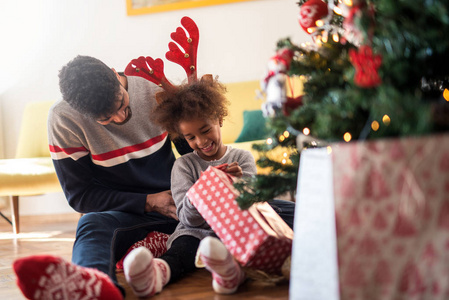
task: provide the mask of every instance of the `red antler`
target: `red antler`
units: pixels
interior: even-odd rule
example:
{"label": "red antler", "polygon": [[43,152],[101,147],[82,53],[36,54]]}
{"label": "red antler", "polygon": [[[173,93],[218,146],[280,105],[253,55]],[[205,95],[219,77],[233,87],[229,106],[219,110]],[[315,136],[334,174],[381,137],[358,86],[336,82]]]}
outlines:
{"label": "red antler", "polygon": [[[182,24],[189,35],[187,38],[186,32],[180,27],[176,28],[176,32],[171,33],[171,39],[177,43],[169,42],[169,50],[166,54],[166,58],[171,61],[178,64],[183,67],[187,75],[189,83],[197,80],[197,51],[199,39],[199,31],[197,26],[191,18],[187,17],[183,17],[181,20],[181,24]],[[179,44],[183,49],[185,51],[181,51],[177,44]]]}
{"label": "red antler", "polygon": [[162,60],[158,58],[155,60],[150,57],[145,57],[141,56],[140,58],[134,59],[129,63],[125,69],[125,75],[130,76],[139,76],[144,78],[152,82],[161,86],[166,90],[173,88],[173,85],[169,82],[164,73],[164,64]]}

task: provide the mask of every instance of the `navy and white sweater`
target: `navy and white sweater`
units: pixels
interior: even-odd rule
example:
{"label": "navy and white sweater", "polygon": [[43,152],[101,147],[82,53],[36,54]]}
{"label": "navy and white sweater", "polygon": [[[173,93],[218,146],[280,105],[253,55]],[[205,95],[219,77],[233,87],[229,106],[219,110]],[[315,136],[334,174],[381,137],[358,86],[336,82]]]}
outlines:
{"label": "navy and white sweater", "polygon": [[49,147],[56,171],[63,190],[70,205],[77,211],[82,213],[111,210],[144,214],[146,195],[170,189],[170,175],[175,158],[172,151],[171,144],[166,131],[152,123],[151,112],[156,103],[154,95],[159,88],[148,81],[139,77],[128,77],[128,90],[132,115],[131,119],[123,125],[118,125],[111,123],[105,126],[98,123],[92,118],[79,113],[65,101],[58,101],[51,109],[49,113],[48,124]]}

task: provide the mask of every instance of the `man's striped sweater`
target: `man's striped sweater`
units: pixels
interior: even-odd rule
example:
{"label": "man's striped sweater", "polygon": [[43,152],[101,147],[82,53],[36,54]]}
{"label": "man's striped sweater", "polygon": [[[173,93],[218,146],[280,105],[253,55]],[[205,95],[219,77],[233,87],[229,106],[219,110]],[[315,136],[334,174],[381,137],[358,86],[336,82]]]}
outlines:
{"label": "man's striped sweater", "polygon": [[69,203],[76,211],[85,212],[113,210],[117,211],[132,212],[142,214],[145,207],[146,195],[170,189],[170,174],[175,159],[172,151],[171,144],[166,132],[152,122],[151,111],[156,104],[154,94],[159,90],[157,86],[139,77],[128,77],[128,90],[132,115],[131,119],[123,125],[109,124],[105,126],[98,123],[93,119],[76,111],[65,101],[58,101],[51,109],[49,113],[48,124],[49,147],[57,174],[66,197]]}

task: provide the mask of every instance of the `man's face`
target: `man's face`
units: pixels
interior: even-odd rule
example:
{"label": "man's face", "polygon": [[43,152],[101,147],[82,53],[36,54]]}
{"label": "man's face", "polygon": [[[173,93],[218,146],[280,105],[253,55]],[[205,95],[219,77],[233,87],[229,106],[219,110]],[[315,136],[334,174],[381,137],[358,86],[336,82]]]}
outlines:
{"label": "man's face", "polygon": [[131,109],[129,105],[129,95],[123,86],[120,86],[120,92],[118,97],[115,103],[116,107],[113,114],[109,115],[103,116],[96,121],[102,125],[107,125],[111,123],[116,123],[114,124],[120,125],[124,124],[131,118],[132,114]]}

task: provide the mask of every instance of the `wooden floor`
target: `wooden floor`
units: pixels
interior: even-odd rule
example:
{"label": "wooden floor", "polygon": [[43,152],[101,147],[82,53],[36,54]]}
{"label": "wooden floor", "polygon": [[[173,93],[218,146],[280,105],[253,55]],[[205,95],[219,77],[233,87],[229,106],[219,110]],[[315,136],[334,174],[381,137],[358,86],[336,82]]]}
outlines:
{"label": "wooden floor", "polygon": [[[17,258],[37,254],[49,254],[58,255],[70,261],[72,248],[74,240],[76,224],[79,217],[79,214],[70,214],[47,217],[39,216],[22,216],[21,221],[21,233],[16,237],[12,232],[11,227],[4,219],[0,217],[0,299],[10,300],[25,299],[16,285],[16,279],[11,267],[12,262]],[[212,299],[216,300],[235,299],[288,299],[288,283],[282,283],[274,286],[248,281],[242,285],[234,295],[219,295],[214,293],[211,286],[211,276],[209,272],[202,269],[183,279],[178,282],[165,287],[161,293],[151,298],[155,300],[177,299],[192,300]],[[124,280],[123,274],[118,274],[119,281],[125,288],[127,292],[126,299],[137,299]]]}

